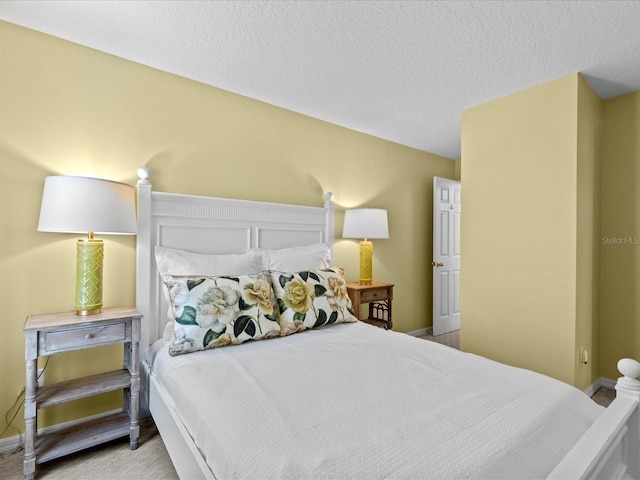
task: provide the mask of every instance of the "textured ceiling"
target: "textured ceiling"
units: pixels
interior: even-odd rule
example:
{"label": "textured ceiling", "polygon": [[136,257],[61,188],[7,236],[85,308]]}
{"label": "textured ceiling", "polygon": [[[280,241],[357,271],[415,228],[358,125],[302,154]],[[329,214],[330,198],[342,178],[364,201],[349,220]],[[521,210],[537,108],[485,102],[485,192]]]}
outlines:
{"label": "textured ceiling", "polygon": [[579,71],[603,99],[640,89],[640,1],[261,1],[4,1],[0,1],[1,19],[179,75],[385,139],[459,160],[461,110]]}

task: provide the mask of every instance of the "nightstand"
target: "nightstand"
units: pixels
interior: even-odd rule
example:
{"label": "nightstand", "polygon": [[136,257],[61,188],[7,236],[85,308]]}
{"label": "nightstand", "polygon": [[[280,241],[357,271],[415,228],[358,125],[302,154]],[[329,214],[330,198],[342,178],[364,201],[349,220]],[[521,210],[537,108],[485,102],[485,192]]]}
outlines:
{"label": "nightstand", "polygon": [[386,329],[392,329],[392,314],[393,284],[378,282],[373,282],[369,285],[365,285],[356,282],[352,283],[347,283],[346,287],[350,298],[352,302],[355,313],[359,318],[360,304],[369,303],[369,309],[368,318],[362,320],[368,323],[383,327]]}
{"label": "nightstand", "polygon": [[[26,379],[25,402],[24,406],[25,430],[24,479],[34,479],[36,465],[98,444],[129,435],[131,450],[137,449],[139,434],[139,350],[141,315],[134,309],[129,307],[106,308],[101,314],[79,316],[72,312],[28,316],[23,329],[25,337]],[[124,343],[124,369],[37,387],[37,357],[118,343]],[[123,390],[124,399],[122,411],[97,419],[81,422],[70,427],[41,433],[37,430],[37,410],[46,407],[119,389]]]}

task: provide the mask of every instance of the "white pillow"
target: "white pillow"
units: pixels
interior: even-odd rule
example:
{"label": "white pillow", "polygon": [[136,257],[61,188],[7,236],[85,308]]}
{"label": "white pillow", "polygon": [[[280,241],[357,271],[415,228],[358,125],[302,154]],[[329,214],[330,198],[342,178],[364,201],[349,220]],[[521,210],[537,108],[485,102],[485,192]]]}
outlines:
{"label": "white pillow", "polygon": [[261,251],[254,251],[241,254],[201,254],[178,249],[156,246],[155,254],[158,271],[162,278],[166,275],[183,276],[190,276],[199,275],[206,276],[239,275],[254,274],[268,269],[268,260],[266,254]]}
{"label": "white pillow", "polygon": [[331,251],[328,245],[324,243],[311,244],[312,245],[279,249],[248,249],[246,253],[257,252],[262,252],[266,255],[268,262],[268,270],[286,272],[295,272],[309,270],[319,270],[331,267]]}

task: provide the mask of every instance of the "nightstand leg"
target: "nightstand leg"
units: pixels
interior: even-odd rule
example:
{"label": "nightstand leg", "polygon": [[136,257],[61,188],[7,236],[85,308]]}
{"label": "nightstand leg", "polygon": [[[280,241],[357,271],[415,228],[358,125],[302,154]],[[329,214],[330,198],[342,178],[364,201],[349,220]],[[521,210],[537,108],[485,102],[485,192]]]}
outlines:
{"label": "nightstand leg", "polygon": [[140,382],[138,353],[139,349],[139,342],[133,341],[130,345],[130,349],[129,367],[131,375],[131,385],[129,393],[130,438],[130,449],[133,450],[137,449],[139,437],[139,400]]}
{"label": "nightstand leg", "polygon": [[34,478],[35,474],[35,463],[36,459],[35,442],[37,429],[36,396],[37,359],[30,359],[26,361],[26,376],[25,399],[24,409],[25,425],[25,443],[23,471],[25,480],[30,480]]}
{"label": "nightstand leg", "polygon": [[387,299],[388,315],[387,329],[391,330],[393,326],[392,317],[392,301],[389,299],[388,301]]}

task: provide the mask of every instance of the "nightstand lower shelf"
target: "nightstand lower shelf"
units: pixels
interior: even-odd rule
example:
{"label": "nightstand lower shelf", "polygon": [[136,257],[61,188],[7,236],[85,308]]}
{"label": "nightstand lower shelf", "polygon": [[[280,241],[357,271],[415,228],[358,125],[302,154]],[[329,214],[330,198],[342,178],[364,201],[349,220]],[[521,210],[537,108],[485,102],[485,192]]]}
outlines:
{"label": "nightstand lower shelf", "polygon": [[94,420],[80,423],[73,426],[44,433],[39,433],[36,443],[36,463],[42,463],[68,454],[74,453],[97,444],[123,437],[130,435],[130,418],[126,412],[119,412]]}
{"label": "nightstand lower shelf", "polygon": [[70,401],[88,397],[99,394],[130,387],[131,381],[131,377],[128,369],[123,369],[114,371],[44,386],[37,388],[36,393],[37,408],[39,409]]}

